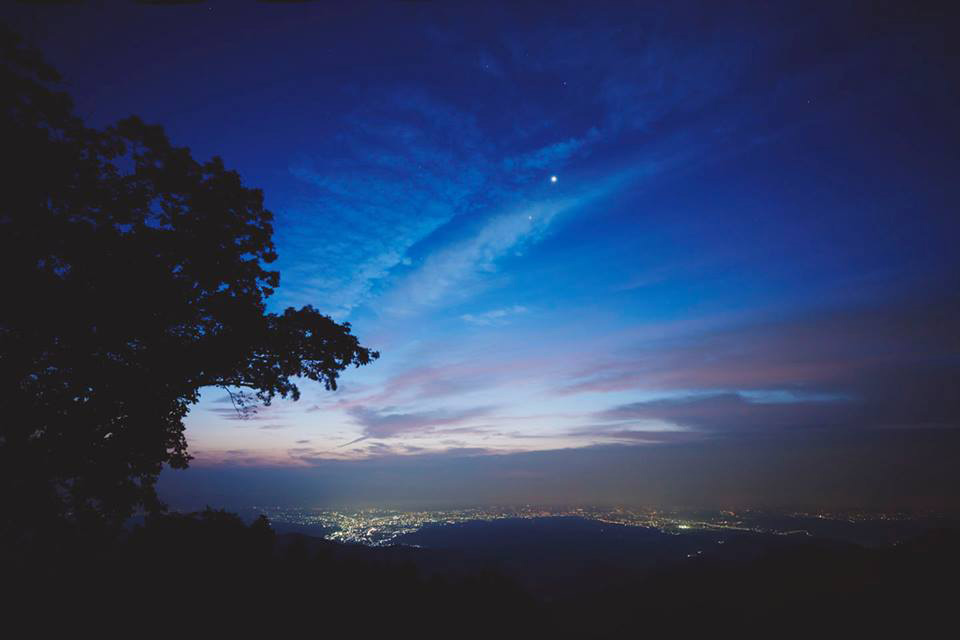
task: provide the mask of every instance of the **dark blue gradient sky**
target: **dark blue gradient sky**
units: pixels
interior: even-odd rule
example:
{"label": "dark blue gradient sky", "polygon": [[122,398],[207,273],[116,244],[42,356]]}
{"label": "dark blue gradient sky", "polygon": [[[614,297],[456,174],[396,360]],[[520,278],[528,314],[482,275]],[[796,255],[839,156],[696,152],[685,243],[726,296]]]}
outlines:
{"label": "dark blue gradient sky", "polygon": [[187,420],[194,469],[162,481],[173,502],[268,500],[301,504],[414,504],[537,501],[957,506],[960,348],[960,178],[960,66],[954,17],[903,3],[365,3],[265,4],[218,2],[170,8],[105,2],[81,7],[10,7],[2,13],[60,69],[80,113],[97,126],[134,113],[165,126],[173,140],[203,159],[218,154],[251,185],[262,187],[275,216],[281,286],[271,306],[311,304],[353,326],[364,342],[384,355],[375,365],[348,373],[337,394],[307,385],[300,403],[280,402],[240,421],[221,391],[209,390]]}

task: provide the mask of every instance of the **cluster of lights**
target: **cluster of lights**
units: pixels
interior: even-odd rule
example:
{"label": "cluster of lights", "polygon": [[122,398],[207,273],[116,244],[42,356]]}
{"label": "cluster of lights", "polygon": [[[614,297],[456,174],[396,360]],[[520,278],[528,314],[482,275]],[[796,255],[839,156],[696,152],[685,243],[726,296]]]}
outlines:
{"label": "cluster of lights", "polygon": [[[497,507],[406,512],[382,509],[349,511],[268,508],[260,510],[274,522],[323,527],[326,539],[372,546],[384,546],[395,544],[398,538],[417,531],[428,525],[445,525],[482,520],[488,521],[511,518],[578,517],[615,525],[653,528],[665,533],[679,535],[695,531],[737,531],[784,535],[811,535],[804,529],[773,529],[752,523],[759,514],[748,511],[723,510],[692,518],[686,513],[654,509],[618,508],[553,508],[527,505],[523,507]],[[794,513],[788,514],[795,518],[833,519],[850,522],[897,519],[897,514],[835,513]]]}

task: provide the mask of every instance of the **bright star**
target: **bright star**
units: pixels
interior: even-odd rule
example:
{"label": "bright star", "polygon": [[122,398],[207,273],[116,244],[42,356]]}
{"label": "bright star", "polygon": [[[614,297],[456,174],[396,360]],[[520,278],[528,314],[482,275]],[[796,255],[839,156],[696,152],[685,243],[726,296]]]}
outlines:
{"label": "bright star", "polygon": [[552,183],[556,183],[558,179],[556,175],[552,175],[554,176],[551,176],[550,180]]}

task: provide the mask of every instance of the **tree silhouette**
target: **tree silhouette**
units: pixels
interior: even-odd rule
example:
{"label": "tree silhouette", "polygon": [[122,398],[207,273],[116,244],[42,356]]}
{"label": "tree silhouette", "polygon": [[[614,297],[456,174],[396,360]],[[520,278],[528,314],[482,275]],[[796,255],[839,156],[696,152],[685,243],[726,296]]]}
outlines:
{"label": "tree silhouette", "polygon": [[0,265],[4,269],[6,289],[0,317],[0,474],[3,507],[0,525],[5,538],[28,538],[53,525],[117,526],[138,509],[162,509],[155,492],[155,481],[164,464],[182,469],[189,461],[182,420],[204,386],[251,390],[237,400],[253,398],[268,405],[275,396],[299,398],[295,378],[309,378],[335,390],[339,371],[377,359],[377,353],[359,345],[348,323],[339,324],[309,306],[267,314],[264,301],[279,284],[279,274],[264,267],[276,259],[272,236],[272,214],[264,208],[262,191],[248,187],[218,158],[199,163],[186,148],[172,146],[162,128],[129,117],[103,130],[92,130],[73,114],[70,97],[56,90],[57,73],[8,31],[0,30],[0,119],[5,188],[0,209]]}

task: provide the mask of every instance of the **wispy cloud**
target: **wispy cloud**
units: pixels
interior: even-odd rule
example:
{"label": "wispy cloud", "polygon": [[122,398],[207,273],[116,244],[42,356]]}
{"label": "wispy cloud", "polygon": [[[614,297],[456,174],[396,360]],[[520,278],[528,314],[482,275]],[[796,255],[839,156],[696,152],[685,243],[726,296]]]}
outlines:
{"label": "wispy cloud", "polygon": [[[365,303],[377,299],[376,309],[408,315],[447,302],[458,302],[483,289],[500,260],[540,240],[558,216],[594,204],[614,190],[611,182],[581,186],[577,193],[545,194],[529,188],[627,134],[641,134],[643,157],[620,158],[630,165],[661,165],[659,143],[668,138],[676,148],[677,126],[649,135],[654,124],[682,112],[693,112],[729,93],[736,84],[740,66],[730,61],[748,58],[749,46],[731,52],[729,41],[703,43],[725,55],[679,52],[671,42],[652,35],[639,48],[619,25],[595,24],[588,29],[548,27],[505,38],[498,53],[471,54],[474,66],[503,80],[498,101],[519,109],[510,96],[526,95],[524,84],[528,78],[551,78],[566,94],[562,102],[524,103],[512,126],[490,130],[473,109],[460,106],[433,91],[393,87],[362,90],[363,107],[342,116],[341,131],[326,143],[323,157],[306,150],[303,158],[291,165],[291,172],[311,188],[298,205],[282,212],[278,233],[284,279],[276,301],[282,304],[313,303],[341,320]],[[583,50],[605,66],[603,77],[583,77]],[[688,156],[704,153],[708,143],[690,139],[687,127],[681,147]],[[449,47],[449,35],[438,32],[429,36]],[[568,105],[590,105],[589,118]],[[716,121],[702,127],[704,131],[717,128]]]}
{"label": "wispy cloud", "polygon": [[866,379],[884,371],[892,375],[897,368],[905,375],[908,367],[927,366],[933,371],[941,367],[943,355],[960,349],[956,335],[945,328],[960,320],[960,307],[953,303],[943,304],[940,292],[931,292],[868,306],[814,311],[761,321],[760,317],[723,328],[708,328],[672,336],[669,341],[645,341],[641,344],[624,344],[617,355],[606,354],[592,362],[583,362],[567,384],[558,386],[558,394],[620,391],[639,388],[656,389],[722,391],[726,390],[757,391],[784,389],[809,392],[822,391],[842,393],[865,385]]}
{"label": "wispy cloud", "polygon": [[597,414],[598,418],[612,420],[618,425],[640,420],[660,420],[681,428],[712,432],[723,431],[727,432],[762,429],[774,431],[783,429],[836,427],[853,424],[862,414],[862,408],[858,402],[797,398],[791,402],[758,402],[738,393],[724,393],[691,396],[639,402],[618,406]]}
{"label": "wispy cloud", "polygon": [[591,128],[587,134],[580,138],[572,138],[549,144],[504,160],[503,165],[508,171],[525,170],[539,170],[550,169],[557,170],[564,165],[579,151],[586,149],[592,143],[600,139],[601,133],[595,128]]}
{"label": "wispy cloud", "polygon": [[446,409],[404,413],[387,408],[377,410],[364,407],[355,407],[347,411],[350,416],[363,427],[364,435],[353,442],[358,442],[367,438],[390,438],[405,434],[430,431],[436,427],[461,424],[478,417],[487,415],[494,409],[490,407],[477,407],[456,410]]}
{"label": "wispy cloud", "polygon": [[684,427],[704,430],[785,429],[808,427],[915,427],[960,426],[960,388],[951,370],[960,352],[960,343],[953,327],[960,323],[960,305],[944,301],[938,291],[865,307],[823,311],[761,324],[754,323],[690,336],[667,343],[624,349],[622,357],[603,360],[580,370],[575,381],[558,389],[557,394],[620,393],[637,390],[687,393],[670,398],[619,405],[598,416],[611,421],[658,419]]}
{"label": "wispy cloud", "polygon": [[509,317],[527,313],[528,309],[521,305],[515,305],[510,307],[491,310],[474,314],[464,314],[460,316],[462,320],[470,324],[482,326],[486,326],[505,323]]}
{"label": "wispy cloud", "polygon": [[[378,281],[410,262],[409,250],[458,214],[463,212],[486,181],[483,165],[482,141],[471,116],[417,92],[396,92],[387,98],[385,109],[366,108],[347,117],[343,131],[330,144],[337,152],[323,157],[308,156],[291,165],[291,173],[311,187],[310,195],[303,196],[299,205],[282,213],[279,235],[284,282],[278,295],[281,303],[315,303],[334,315],[342,318],[371,295]],[[451,137],[458,140],[456,147],[445,144]]]}
{"label": "wispy cloud", "polygon": [[397,282],[384,304],[387,309],[399,314],[410,313],[439,304],[459,301],[483,288],[483,277],[497,272],[499,260],[509,255],[514,255],[541,240],[549,231],[552,224],[560,217],[598,203],[640,172],[631,170],[597,182],[572,194],[513,206],[506,212],[490,217],[485,223],[465,237],[442,248],[426,257],[418,267]]}

